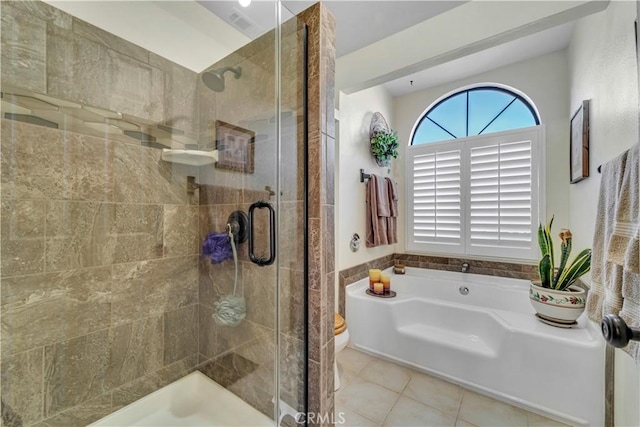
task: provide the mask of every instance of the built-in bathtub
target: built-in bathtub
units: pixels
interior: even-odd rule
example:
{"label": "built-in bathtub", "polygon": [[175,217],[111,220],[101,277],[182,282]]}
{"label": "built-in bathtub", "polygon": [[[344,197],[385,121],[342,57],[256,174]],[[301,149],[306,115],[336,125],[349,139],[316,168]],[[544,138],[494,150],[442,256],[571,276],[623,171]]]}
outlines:
{"label": "built-in bathtub", "polygon": [[406,268],[407,275],[392,275],[392,289],[397,292],[397,298],[383,299],[367,295],[368,278],[346,287],[346,314],[351,336],[350,346],[430,373],[512,404],[573,425],[604,426],[604,342],[597,327],[583,316],[578,319],[578,325],[570,330],[544,324],[537,319],[528,299],[529,281],[523,280],[413,268]]}

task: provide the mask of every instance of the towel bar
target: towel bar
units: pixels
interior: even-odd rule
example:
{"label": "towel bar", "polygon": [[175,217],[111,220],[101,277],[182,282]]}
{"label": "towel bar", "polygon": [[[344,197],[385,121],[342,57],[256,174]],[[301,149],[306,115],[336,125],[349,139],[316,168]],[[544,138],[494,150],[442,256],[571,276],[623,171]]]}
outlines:
{"label": "towel bar", "polygon": [[368,179],[372,176],[369,174],[364,173],[364,169],[360,169],[360,182],[365,182],[365,179]]}
{"label": "towel bar", "polygon": [[640,329],[632,328],[628,327],[624,320],[619,316],[613,314],[609,314],[604,316],[601,322],[601,329],[603,336],[608,344],[618,348],[622,348],[628,345],[629,341],[640,341]]}

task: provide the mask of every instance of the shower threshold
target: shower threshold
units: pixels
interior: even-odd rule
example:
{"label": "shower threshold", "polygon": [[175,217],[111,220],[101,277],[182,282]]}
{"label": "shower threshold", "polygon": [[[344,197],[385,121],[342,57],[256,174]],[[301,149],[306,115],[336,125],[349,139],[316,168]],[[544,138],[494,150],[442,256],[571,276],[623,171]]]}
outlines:
{"label": "shower threshold", "polygon": [[153,427],[202,426],[212,427],[225,426],[273,426],[275,422],[200,372],[196,371],[117,411],[90,425],[96,427],[155,426]]}

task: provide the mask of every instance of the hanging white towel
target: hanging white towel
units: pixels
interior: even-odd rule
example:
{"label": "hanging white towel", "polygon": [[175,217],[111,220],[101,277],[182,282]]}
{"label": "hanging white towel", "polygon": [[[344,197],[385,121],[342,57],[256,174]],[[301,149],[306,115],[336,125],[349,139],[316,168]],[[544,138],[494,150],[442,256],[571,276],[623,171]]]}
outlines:
{"label": "hanging white towel", "polygon": [[[640,327],[640,256],[638,236],[640,187],[640,144],[613,160],[602,166],[602,174],[594,238],[591,271],[591,288],[587,302],[587,312],[590,319],[599,323],[605,314],[619,314],[631,327]],[[624,349],[640,364],[640,356],[637,343],[632,343]]]}

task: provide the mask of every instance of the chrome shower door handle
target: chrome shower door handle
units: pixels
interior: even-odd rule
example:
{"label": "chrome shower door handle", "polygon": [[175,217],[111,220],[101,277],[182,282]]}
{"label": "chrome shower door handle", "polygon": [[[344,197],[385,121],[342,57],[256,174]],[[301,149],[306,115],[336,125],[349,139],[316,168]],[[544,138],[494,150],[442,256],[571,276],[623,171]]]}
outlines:
{"label": "chrome shower door handle", "polygon": [[[260,266],[270,265],[274,263],[276,254],[276,235],[275,210],[271,204],[263,201],[259,201],[252,204],[249,208],[248,214],[249,230],[249,237],[248,248],[250,260],[254,263]],[[254,213],[255,209],[262,209],[266,207],[269,211],[269,250],[270,248],[269,258],[257,257],[254,253]]]}

